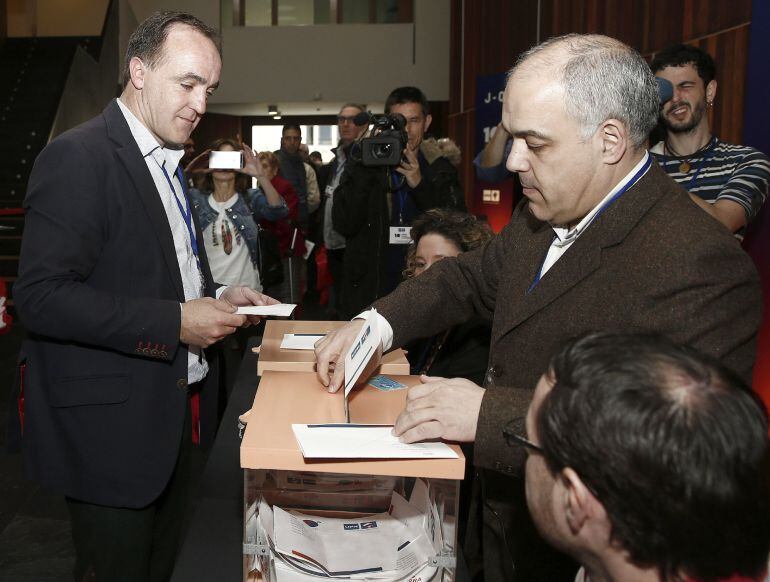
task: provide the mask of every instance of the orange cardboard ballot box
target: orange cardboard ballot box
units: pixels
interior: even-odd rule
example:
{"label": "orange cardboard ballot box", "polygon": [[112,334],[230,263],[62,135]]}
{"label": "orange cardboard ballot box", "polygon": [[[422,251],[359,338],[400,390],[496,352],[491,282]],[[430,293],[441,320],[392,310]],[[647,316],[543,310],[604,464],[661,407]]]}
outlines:
{"label": "orange cardboard ballot box", "polygon": [[[416,564],[415,576],[424,580],[450,581],[454,579],[457,541],[456,529],[460,483],[464,476],[465,460],[458,445],[449,445],[459,456],[455,459],[405,459],[305,460],[292,430],[291,424],[345,423],[343,391],[330,395],[319,382],[314,372],[290,372],[269,370],[264,372],[248,419],[240,450],[241,466],[244,470],[244,580],[260,579],[270,582],[281,577],[281,568],[286,568],[269,537],[263,535],[260,511],[270,511],[269,524],[273,524],[272,513],[277,508],[315,518],[356,519],[365,516],[382,515],[392,510],[392,497],[396,494],[407,500],[418,495],[427,502],[425,529],[434,549],[427,563]],[[349,398],[350,421],[354,423],[375,424],[392,424],[405,405],[407,388],[418,383],[420,377],[389,375],[406,388],[384,391],[367,384],[354,389]],[[385,572],[379,572],[371,578],[386,581]]]}
{"label": "orange cardboard ballot box", "polygon": [[[304,321],[282,320],[267,320],[258,360],[257,374],[261,376],[267,370],[299,372],[315,372],[315,356],[313,351],[309,350],[284,349],[280,347],[285,334],[325,334],[342,326],[348,322],[336,321]],[[405,353],[402,349],[396,349],[384,355],[379,370],[374,373],[405,375],[409,375],[410,369]]]}

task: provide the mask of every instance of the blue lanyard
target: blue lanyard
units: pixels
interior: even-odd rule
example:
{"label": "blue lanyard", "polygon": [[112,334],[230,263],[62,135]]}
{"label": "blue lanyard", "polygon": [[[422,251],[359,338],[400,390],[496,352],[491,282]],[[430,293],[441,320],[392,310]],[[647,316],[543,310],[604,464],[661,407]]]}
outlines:
{"label": "blue lanyard", "polygon": [[[403,216],[404,210],[408,196],[409,192],[406,185],[404,180],[400,188],[393,190],[393,193],[398,195],[399,208],[398,209],[398,222],[400,226],[404,224]],[[400,175],[397,172],[393,171],[390,174],[392,180],[398,180]]]}
{"label": "blue lanyard", "polygon": [[710,144],[697,168],[695,173],[690,180],[685,188],[689,192],[691,188],[694,184],[700,173],[705,163],[710,157],[712,154],[717,141],[716,138],[712,138],[711,144]]}
{"label": "blue lanyard", "polygon": [[[639,180],[648,170],[651,166],[652,162],[652,158],[648,153],[648,158],[644,164],[624,186],[609,199],[602,206],[586,225],[584,225],[582,230],[584,230],[618,199],[627,191],[636,184]],[[551,247],[556,237],[554,236],[541,262],[534,280],[526,292],[529,293],[534,289],[541,279],[542,275],[542,270]]]}
{"label": "blue lanyard", "polygon": [[405,188],[402,187],[402,189],[398,191],[399,199],[399,225],[403,225],[404,222],[403,217],[404,208],[408,195],[408,193]]}
{"label": "blue lanyard", "polygon": [[187,195],[184,176],[179,166],[177,166],[176,175],[181,185],[185,202],[185,207],[183,207],[177,195],[171,179],[165,168],[165,164],[159,165],[168,183],[180,213],[186,225],[190,238],[192,250],[200,269],[200,264],[197,240],[193,227],[191,209]]}

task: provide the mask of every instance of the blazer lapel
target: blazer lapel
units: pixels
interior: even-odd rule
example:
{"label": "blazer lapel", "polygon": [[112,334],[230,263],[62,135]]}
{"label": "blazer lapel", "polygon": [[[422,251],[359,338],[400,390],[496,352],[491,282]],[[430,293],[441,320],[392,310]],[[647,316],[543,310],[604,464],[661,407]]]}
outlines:
{"label": "blazer lapel", "polygon": [[116,102],[113,100],[104,111],[104,115],[109,136],[118,145],[116,152],[131,179],[135,191],[142,201],[156,236],[175,288],[178,298],[183,303],[185,299],[183,285],[172,234],[165,211],[155,184],[140,151]]}
{"label": "blazer lapel", "polygon": [[646,175],[632,188],[596,219],[549,270],[532,290],[527,292],[539,269],[552,240],[553,234],[551,228],[546,225],[551,234],[546,243],[541,229],[533,233],[532,251],[526,253],[518,269],[514,269],[514,274],[519,280],[513,279],[511,287],[513,308],[498,329],[493,340],[498,339],[549,305],[597,270],[601,265],[603,249],[619,243],[629,234],[665,190],[656,186],[661,171],[654,162]]}

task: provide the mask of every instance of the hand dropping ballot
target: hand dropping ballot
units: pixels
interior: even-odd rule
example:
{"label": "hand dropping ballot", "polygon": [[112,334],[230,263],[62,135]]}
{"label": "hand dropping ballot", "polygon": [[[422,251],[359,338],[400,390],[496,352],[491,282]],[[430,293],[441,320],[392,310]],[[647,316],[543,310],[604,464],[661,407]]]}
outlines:
{"label": "hand dropping ballot", "polygon": [[367,369],[370,374],[372,370],[367,368],[370,363],[376,364],[381,357],[382,351],[381,335],[377,326],[376,310],[372,309],[368,313],[364,324],[345,357],[344,364],[344,376],[345,380],[344,395],[344,401],[346,421],[350,422],[348,403],[348,397],[353,388],[361,377],[365,380],[369,374],[363,374]]}

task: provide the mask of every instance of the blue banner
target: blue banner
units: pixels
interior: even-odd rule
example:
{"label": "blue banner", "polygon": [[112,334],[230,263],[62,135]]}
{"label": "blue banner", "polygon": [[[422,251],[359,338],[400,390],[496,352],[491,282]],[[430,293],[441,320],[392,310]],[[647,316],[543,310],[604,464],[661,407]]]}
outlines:
{"label": "blue banner", "polygon": [[477,77],[476,108],[476,153],[480,152],[489,140],[494,129],[501,120],[503,95],[505,87],[507,73],[499,73],[497,74]]}

